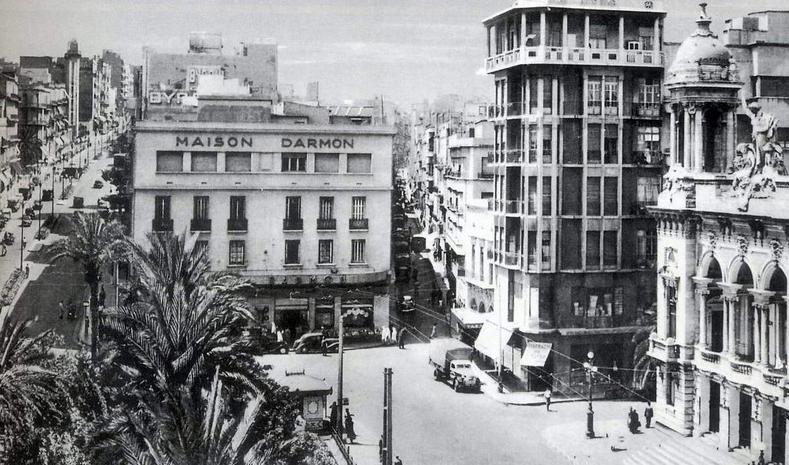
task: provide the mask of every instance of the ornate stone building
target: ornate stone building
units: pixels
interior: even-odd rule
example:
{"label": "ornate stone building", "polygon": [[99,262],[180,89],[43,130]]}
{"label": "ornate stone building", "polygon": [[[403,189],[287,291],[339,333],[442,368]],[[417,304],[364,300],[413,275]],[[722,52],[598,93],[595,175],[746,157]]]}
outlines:
{"label": "ornate stone building", "polygon": [[682,433],[712,437],[723,449],[741,448],[755,459],[762,450],[768,460],[785,463],[787,391],[785,385],[789,338],[786,301],[788,256],[783,250],[789,234],[789,179],[784,168],[780,145],[774,142],[777,125],[774,117],[761,111],[758,101],[741,102],[750,119],[736,119],[742,83],[731,53],[709,29],[711,20],[703,9],[695,32],[682,43],[667,75],[671,165],[656,207],[649,207],[658,222],[658,307],[657,330],[651,337],[650,354],[658,363],[656,417],[659,422]]}

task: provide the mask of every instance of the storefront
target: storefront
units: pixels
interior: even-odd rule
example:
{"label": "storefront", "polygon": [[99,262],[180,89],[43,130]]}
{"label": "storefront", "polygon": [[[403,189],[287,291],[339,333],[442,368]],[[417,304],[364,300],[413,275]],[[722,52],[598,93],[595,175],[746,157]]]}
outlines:
{"label": "storefront", "polygon": [[274,320],[277,329],[282,331],[287,343],[291,343],[297,338],[310,330],[309,319],[309,299],[303,298],[292,299],[279,299],[275,300]]}

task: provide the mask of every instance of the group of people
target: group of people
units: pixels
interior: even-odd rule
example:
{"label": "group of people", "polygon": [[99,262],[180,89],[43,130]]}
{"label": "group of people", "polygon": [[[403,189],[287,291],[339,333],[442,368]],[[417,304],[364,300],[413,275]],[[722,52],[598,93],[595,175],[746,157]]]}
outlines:
{"label": "group of people", "polygon": [[383,326],[381,332],[381,341],[386,345],[396,343],[400,349],[405,349],[405,340],[406,328],[402,328],[398,330],[394,325],[390,324],[389,326]]}
{"label": "group of people", "polygon": [[[343,431],[351,444],[355,441],[356,437],[354,426],[353,416],[348,409],[345,410],[346,415],[343,424]],[[331,428],[334,429],[338,427],[337,421],[339,413],[337,403],[335,400],[330,407],[330,414],[329,423]]]}
{"label": "group of people", "polygon": [[[627,423],[629,431],[633,434],[637,434],[639,429],[641,425],[638,413],[635,409],[631,407],[628,413],[628,421]],[[651,425],[651,421],[653,417],[653,410],[650,402],[647,402],[647,405],[644,411],[644,416],[646,424],[645,427],[650,429]]]}

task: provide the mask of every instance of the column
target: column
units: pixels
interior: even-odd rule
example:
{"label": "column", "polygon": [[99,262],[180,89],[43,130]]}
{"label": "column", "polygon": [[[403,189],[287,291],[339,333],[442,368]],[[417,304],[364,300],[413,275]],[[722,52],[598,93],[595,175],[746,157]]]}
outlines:
{"label": "column", "polygon": [[495,24],[490,27],[490,35],[489,40],[491,43],[491,51],[490,56],[494,56],[498,54],[497,43],[497,27]]}
{"label": "column", "polygon": [[[661,49],[660,28],[660,20],[657,16],[654,21],[653,32],[653,50],[657,52]],[[656,60],[654,63],[658,63]]]}
{"label": "column", "polygon": [[491,26],[487,26],[487,56],[490,57],[492,56],[491,51]]}
{"label": "column", "polygon": [[727,330],[728,336],[727,335],[728,343],[728,354],[731,359],[734,359],[736,351],[735,324],[735,314],[739,303],[739,299],[736,295],[728,297],[728,326]]}
{"label": "column", "polygon": [[588,49],[590,45],[590,16],[587,14],[585,14],[584,19],[584,42],[583,47]]}
{"label": "column", "polygon": [[624,116],[624,107],[623,109],[624,101],[624,86],[623,84],[624,78],[621,74],[618,78],[618,108],[617,107],[618,115],[616,115],[620,117]]}
{"label": "column", "polygon": [[726,165],[721,172],[727,173],[732,165],[732,156],[735,151],[735,124],[734,109],[727,110],[726,119],[727,124],[726,141],[726,147],[725,151],[726,157],[725,161]]}
{"label": "column", "polygon": [[769,364],[768,345],[768,306],[764,305],[760,305],[756,307],[760,312],[760,328],[761,332],[760,339],[760,349],[761,357],[760,355],[761,364],[765,366]]}
{"label": "column", "polygon": [[520,43],[521,47],[525,47],[526,45],[526,13],[522,11],[521,18]]}
{"label": "column", "polygon": [[619,19],[619,45],[618,47],[620,51],[621,54],[624,49],[624,16],[620,16]]}
{"label": "column", "polygon": [[684,168],[690,170],[691,156],[691,119],[692,113],[690,108],[686,106],[684,110],[683,126],[683,164]]}
{"label": "column", "polygon": [[546,12],[541,10],[540,15],[540,45],[545,48],[547,41],[546,18]]}
{"label": "column", "polygon": [[678,162],[679,156],[677,152],[676,141],[676,113],[673,103],[670,108],[670,153],[669,164],[674,164]]}
{"label": "column", "polygon": [[785,306],[785,317],[783,323],[785,327],[785,346],[784,348],[786,352],[784,355],[784,360],[785,366],[786,364],[789,370],[789,296],[784,296],[783,298],[787,303]]}
{"label": "column", "polygon": [[777,361],[779,343],[777,339],[778,331],[778,323],[777,304],[770,304],[768,307],[768,342],[769,340],[767,362],[770,366],[774,366]]}
{"label": "column", "polygon": [[729,353],[729,346],[728,342],[729,330],[728,332],[729,324],[729,303],[725,296],[723,298],[723,322],[722,353],[727,354]]}
{"label": "column", "polygon": [[568,16],[566,12],[562,16],[562,46],[565,50],[564,54],[564,58],[567,59],[567,49],[569,45],[568,42]]}
{"label": "column", "polygon": [[544,113],[544,93],[545,79],[543,75],[538,78],[537,94],[538,92],[537,99],[537,112],[541,117]]}
{"label": "column", "polygon": [[707,298],[710,291],[706,288],[698,288],[696,291],[698,305],[699,319],[699,339],[698,344],[700,349],[704,350],[707,348],[706,339],[706,308]]}
{"label": "column", "polygon": [[695,113],[694,144],[694,152],[693,171],[697,173],[703,172],[704,168],[703,139],[702,141],[703,133],[703,112],[699,110]]}
{"label": "column", "polygon": [[762,330],[761,332],[762,322],[762,314],[760,305],[752,304],[751,310],[753,313],[753,336],[754,358],[754,364],[761,364],[762,347],[761,342]]}
{"label": "column", "polygon": [[561,112],[559,105],[560,105],[559,94],[559,86],[558,77],[554,75],[551,83],[552,95],[551,93],[552,99],[551,104],[552,108],[552,112],[551,114],[555,115],[559,115]]}

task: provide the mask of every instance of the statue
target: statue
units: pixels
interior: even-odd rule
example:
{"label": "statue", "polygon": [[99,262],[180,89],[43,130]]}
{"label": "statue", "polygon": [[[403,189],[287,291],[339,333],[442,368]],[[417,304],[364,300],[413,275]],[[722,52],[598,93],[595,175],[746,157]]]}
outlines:
{"label": "statue", "polygon": [[743,104],[750,113],[752,132],[752,143],[744,143],[738,144],[731,169],[733,174],[732,195],[739,197],[740,201],[737,207],[739,211],[748,211],[750,198],[764,198],[776,190],[775,177],[786,174],[786,169],[783,162],[782,147],[774,142],[775,133],[777,128],[777,121],[772,114],[763,112],[759,103],[756,99],[752,99],[747,102],[743,99]]}

